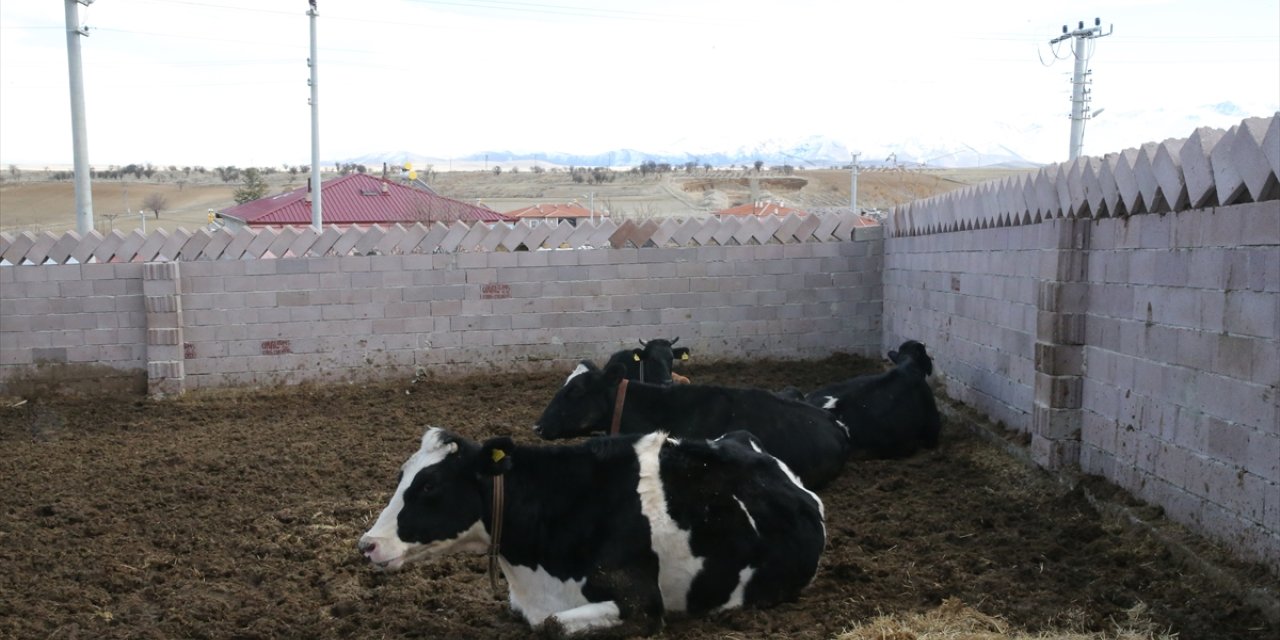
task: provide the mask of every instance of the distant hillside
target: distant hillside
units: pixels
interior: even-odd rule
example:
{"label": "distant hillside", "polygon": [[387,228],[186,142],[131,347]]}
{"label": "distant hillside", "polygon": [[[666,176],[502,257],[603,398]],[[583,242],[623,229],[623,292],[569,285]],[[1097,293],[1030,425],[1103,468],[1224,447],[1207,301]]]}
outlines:
{"label": "distant hillside", "polygon": [[[557,166],[605,166],[618,168],[635,167],[651,161],[679,166],[691,163],[716,167],[749,166],[760,160],[768,166],[789,165],[806,168],[838,168],[850,165],[852,154],[844,144],[818,135],[794,141],[768,140],[735,148],[697,152],[685,150],[671,151],[620,149],[591,154],[537,151],[487,150],[447,160],[404,150],[370,154],[345,160],[369,166],[379,166],[384,162],[397,167],[407,161],[422,165],[430,164],[441,169],[448,162],[490,166],[518,163]],[[1039,167],[1003,145],[992,145],[980,148],[961,142],[937,142],[906,139],[899,143],[860,154],[859,166],[869,167],[899,165],[914,167],[924,166],[946,168],[995,167],[1018,169]]]}

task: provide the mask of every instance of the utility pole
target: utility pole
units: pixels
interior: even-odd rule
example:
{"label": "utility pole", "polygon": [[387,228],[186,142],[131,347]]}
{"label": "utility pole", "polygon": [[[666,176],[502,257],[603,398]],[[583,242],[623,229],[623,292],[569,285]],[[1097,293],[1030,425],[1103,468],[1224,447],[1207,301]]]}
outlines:
{"label": "utility pole", "polygon": [[859,169],[858,166],[858,159],[859,153],[852,153],[851,178],[851,190],[850,207],[853,213],[859,213],[857,206],[857,181]]}
{"label": "utility pole", "polygon": [[1049,44],[1054,45],[1065,40],[1074,38],[1072,45],[1074,60],[1070,143],[1069,160],[1075,160],[1082,153],[1085,120],[1090,118],[1088,103],[1091,98],[1091,89],[1087,88],[1091,81],[1086,77],[1092,74],[1086,67],[1091,54],[1086,51],[1093,46],[1091,40],[1110,35],[1114,32],[1113,24],[1105,34],[1101,31],[1100,18],[1095,18],[1095,25],[1086,29],[1082,20],[1075,31],[1068,31],[1068,25],[1063,25],[1061,35],[1051,40]]}
{"label": "utility pole", "polygon": [[66,25],[72,126],[77,231],[82,234],[88,233],[94,227],[85,111],[80,37],[88,35],[88,30],[79,25],[78,4],[88,6],[94,0],[64,0]]}
{"label": "utility pole", "polygon": [[311,164],[312,226],[318,232],[322,230],[322,187],[319,144],[317,42],[317,22],[318,12],[315,0],[309,0],[310,7],[307,13],[310,19],[310,56],[307,63],[310,68],[310,76],[308,83],[310,90],[309,102],[311,114]]}

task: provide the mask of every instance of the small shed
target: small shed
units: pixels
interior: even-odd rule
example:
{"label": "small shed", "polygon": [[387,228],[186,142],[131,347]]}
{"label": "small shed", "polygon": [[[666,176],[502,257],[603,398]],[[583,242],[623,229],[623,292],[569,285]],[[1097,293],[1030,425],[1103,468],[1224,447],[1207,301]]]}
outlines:
{"label": "small shed", "polygon": [[607,212],[599,210],[593,211],[575,202],[569,203],[536,204],[509,211],[504,214],[510,218],[517,220],[547,220],[555,222],[566,221],[575,226],[581,220],[607,217]]}

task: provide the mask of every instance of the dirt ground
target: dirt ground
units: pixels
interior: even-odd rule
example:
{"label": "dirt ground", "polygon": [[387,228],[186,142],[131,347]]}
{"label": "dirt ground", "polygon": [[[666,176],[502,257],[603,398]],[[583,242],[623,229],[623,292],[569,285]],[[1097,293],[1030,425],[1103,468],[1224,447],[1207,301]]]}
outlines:
{"label": "dirt ground", "polygon": [[[517,638],[530,633],[490,592],[483,555],[455,557],[390,573],[377,572],[354,550],[355,541],[385,504],[401,463],[415,449],[424,425],[446,426],[475,439],[501,434],[532,442],[530,426],[563,379],[564,371],[515,377],[505,375],[263,390],[213,391],[160,402],[125,396],[90,398],[4,398],[0,416],[0,638]],[[954,598],[1019,630],[1109,631],[1138,606],[1154,627],[1185,638],[1275,638],[1279,629],[1226,590],[1182,563],[1147,534],[1101,517],[1083,496],[1028,468],[952,419],[939,449],[902,461],[854,461],[823,494],[830,540],[816,579],[797,602],[764,611],[737,611],[702,619],[669,618],[664,638],[826,638],[882,614],[914,615],[934,610]],[[682,370],[699,382],[745,386],[810,388],[875,368],[880,364],[840,354],[823,360],[701,363]],[[1272,584],[1258,567],[1230,565],[1241,584]]]}

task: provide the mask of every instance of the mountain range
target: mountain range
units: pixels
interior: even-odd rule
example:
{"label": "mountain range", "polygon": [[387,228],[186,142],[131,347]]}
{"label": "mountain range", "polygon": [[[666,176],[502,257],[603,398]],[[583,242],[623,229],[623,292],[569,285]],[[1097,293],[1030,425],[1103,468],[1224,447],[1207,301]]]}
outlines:
{"label": "mountain range", "polygon": [[[697,151],[681,150],[647,150],[624,148],[588,154],[546,151],[527,152],[493,149],[447,159],[405,150],[367,154],[343,161],[373,166],[385,163],[397,166],[410,161],[419,166],[426,164],[442,167],[448,162],[455,164],[484,164],[488,166],[515,164],[553,166],[574,166],[628,168],[652,162],[682,166],[690,162],[700,165],[709,164],[714,167],[749,166],[760,160],[768,166],[789,165],[800,168],[848,167],[852,157],[850,150],[842,143],[820,136],[810,136],[799,140],[767,140],[734,148]],[[906,140],[859,154],[859,165],[865,167],[901,165],[945,167],[949,168],[991,166],[1014,168],[1032,168],[1040,165],[1001,145],[973,146],[960,141],[950,142]]]}

